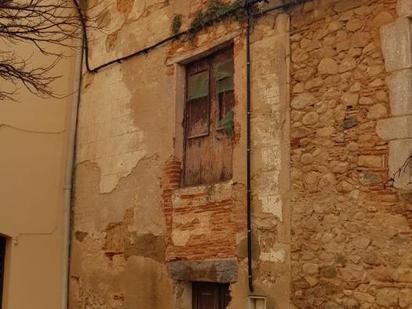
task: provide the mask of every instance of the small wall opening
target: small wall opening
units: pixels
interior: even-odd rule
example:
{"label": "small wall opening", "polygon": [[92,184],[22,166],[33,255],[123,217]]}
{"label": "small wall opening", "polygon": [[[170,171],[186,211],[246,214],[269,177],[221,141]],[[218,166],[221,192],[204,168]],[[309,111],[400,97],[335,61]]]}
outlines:
{"label": "small wall opening", "polygon": [[0,309],[2,309],[3,297],[3,290],[4,274],[5,265],[6,245],[6,238],[0,235]]}
{"label": "small wall opening", "polygon": [[199,282],[192,282],[192,309],[226,309],[231,299],[230,295],[229,284],[225,283]]}
{"label": "small wall opening", "polygon": [[248,309],[266,309],[266,298],[262,296],[249,296],[248,305]]}

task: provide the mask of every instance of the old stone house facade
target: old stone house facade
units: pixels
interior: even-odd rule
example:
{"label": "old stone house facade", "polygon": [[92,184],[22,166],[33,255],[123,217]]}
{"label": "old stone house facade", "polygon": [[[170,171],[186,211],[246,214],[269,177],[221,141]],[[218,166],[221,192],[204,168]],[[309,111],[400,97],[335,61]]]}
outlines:
{"label": "old stone house facade", "polygon": [[186,0],[119,0],[106,3],[98,21],[105,31],[88,31],[88,49],[84,60],[77,135],[70,272],[70,309],[99,309],[282,308],[412,308],[412,213],[410,159],[412,152],[412,2],[408,0],[360,0],[256,1],[249,9],[249,28],[242,2]]}

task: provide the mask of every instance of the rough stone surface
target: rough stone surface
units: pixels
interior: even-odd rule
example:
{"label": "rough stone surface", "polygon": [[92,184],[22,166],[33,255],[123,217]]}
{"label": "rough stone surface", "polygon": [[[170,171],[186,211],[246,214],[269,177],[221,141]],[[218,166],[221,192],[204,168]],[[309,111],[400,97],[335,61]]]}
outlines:
{"label": "rough stone surface", "polygon": [[399,298],[399,304],[401,308],[410,308],[412,305],[412,289],[403,289],[400,291]]}
{"label": "rough stone surface", "polygon": [[387,109],[385,105],[380,103],[378,104],[377,104],[370,106],[367,116],[368,119],[378,119],[387,116]]}
{"label": "rough stone surface", "polygon": [[355,127],[357,124],[357,122],[356,118],[354,118],[350,117],[352,118],[345,119],[343,123],[343,128],[348,129]]}
{"label": "rough stone surface", "polygon": [[315,98],[311,95],[306,94],[302,94],[294,98],[291,103],[292,107],[298,110],[304,109],[307,106],[315,103]]}
{"label": "rough stone surface", "polygon": [[380,168],[384,166],[384,159],[382,156],[372,155],[360,155],[358,161],[359,166],[364,167],[376,168]]}
{"label": "rough stone surface", "polygon": [[346,105],[347,106],[354,106],[358,104],[359,98],[359,94],[353,93],[346,93],[342,96],[342,100]]}
{"label": "rough stone surface", "polygon": [[168,268],[171,278],[175,280],[192,281],[212,282],[229,283],[237,281],[238,264],[236,259],[223,259],[219,260],[212,260],[190,261],[177,261],[168,263]]}
{"label": "rough stone surface", "polygon": [[396,289],[392,288],[382,288],[377,291],[376,302],[377,304],[385,307],[396,306],[398,305],[399,293],[400,292]]}
{"label": "rough stone surface", "polygon": [[311,112],[309,113],[308,113],[303,117],[302,122],[304,125],[311,126],[317,123],[318,119],[319,119],[319,115],[315,112]]}
{"label": "rough stone surface", "polygon": [[411,25],[412,21],[406,18],[401,18],[391,24],[386,25],[382,27],[382,45],[385,62],[386,71],[391,72],[403,69],[412,68],[412,27]]}
{"label": "rough stone surface", "polygon": [[[396,1],[343,1],[325,1],[321,9],[314,5],[313,9],[306,11],[296,9],[292,11],[291,24],[293,35],[291,45],[291,87],[302,83],[302,72],[307,73],[306,79],[316,80],[316,87],[306,87],[291,95],[292,103],[298,97],[312,97],[311,104],[291,105],[291,114],[299,110],[299,118],[291,118],[292,218],[292,267],[293,303],[296,308],[408,308],[410,301],[406,295],[404,284],[410,280],[409,266],[401,265],[401,260],[406,260],[412,223],[408,203],[400,200],[399,179],[390,180],[393,174],[393,166],[401,166],[411,152],[409,139],[392,140],[388,143],[388,136],[409,136],[408,129],[401,129],[401,135],[396,128],[409,124],[397,124],[387,118],[393,113],[408,112],[409,81],[396,76],[409,76],[409,71],[396,71],[411,64],[410,55],[402,54],[410,50],[409,21],[396,21]],[[302,120],[314,112],[320,116],[315,126],[310,126]],[[313,45],[310,49],[299,43],[304,38],[310,40],[317,39],[319,47]],[[392,98],[403,103],[392,108]],[[392,234],[402,240],[395,243],[390,240]],[[305,58],[292,56],[304,54],[309,56]],[[393,73],[389,78],[386,69]],[[386,132],[381,133],[384,124]]]}
{"label": "rough stone surface", "polygon": [[383,182],[382,176],[376,173],[370,172],[365,172],[360,174],[360,180],[361,184],[366,185],[377,185]]}
{"label": "rough stone surface", "polygon": [[337,62],[333,59],[329,58],[325,58],[320,61],[318,68],[318,70],[319,74],[332,75],[337,74],[338,72],[338,66]]}

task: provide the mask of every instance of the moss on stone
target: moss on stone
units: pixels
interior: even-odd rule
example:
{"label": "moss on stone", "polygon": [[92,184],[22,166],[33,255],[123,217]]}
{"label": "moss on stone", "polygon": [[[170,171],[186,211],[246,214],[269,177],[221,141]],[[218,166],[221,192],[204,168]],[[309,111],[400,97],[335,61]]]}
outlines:
{"label": "moss on stone", "polygon": [[172,34],[176,34],[179,33],[182,23],[182,16],[180,15],[175,15],[173,19],[171,28]]}
{"label": "moss on stone", "polygon": [[243,16],[243,13],[241,9],[243,9],[243,0],[237,0],[232,3],[226,4],[221,2],[221,0],[209,0],[207,7],[205,11],[200,11],[193,19],[190,26],[189,31],[189,37],[194,37],[196,33],[204,28],[222,20],[224,18],[230,18],[239,19],[240,16]]}

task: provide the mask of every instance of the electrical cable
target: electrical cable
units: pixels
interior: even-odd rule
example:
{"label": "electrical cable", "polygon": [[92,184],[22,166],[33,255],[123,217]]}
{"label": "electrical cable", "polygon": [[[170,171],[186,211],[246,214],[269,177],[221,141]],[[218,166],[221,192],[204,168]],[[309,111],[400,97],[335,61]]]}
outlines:
{"label": "electrical cable", "polygon": [[[172,41],[190,33],[190,29],[183,31],[168,37],[149,46],[134,52],[125,56],[120,57],[97,66],[93,68],[90,64],[89,53],[89,43],[87,31],[86,19],[79,4],[77,0],[73,0],[74,3],[78,12],[83,34],[85,58],[85,64],[86,68],[89,73],[97,73],[101,70],[114,64],[122,62],[139,55],[146,54],[153,49],[161,46],[170,41]],[[276,6],[272,7],[260,12],[250,13],[251,17],[260,17],[266,14],[279,9],[287,8],[293,5],[299,4],[304,2],[308,0],[291,0],[293,1]],[[217,21],[231,14],[235,11],[240,9],[244,10],[246,6],[250,7],[257,3],[265,1],[267,0],[245,0],[245,6],[242,8],[236,7],[231,10],[229,10],[212,21]]]}

